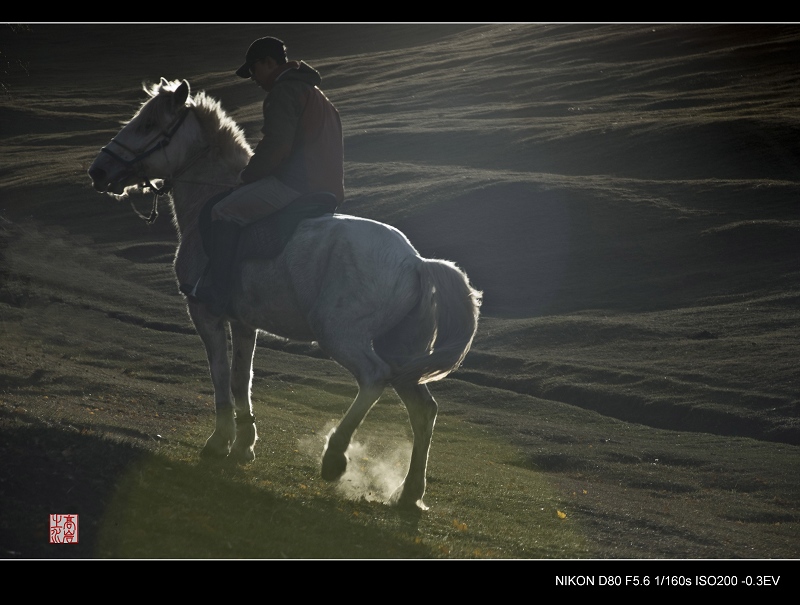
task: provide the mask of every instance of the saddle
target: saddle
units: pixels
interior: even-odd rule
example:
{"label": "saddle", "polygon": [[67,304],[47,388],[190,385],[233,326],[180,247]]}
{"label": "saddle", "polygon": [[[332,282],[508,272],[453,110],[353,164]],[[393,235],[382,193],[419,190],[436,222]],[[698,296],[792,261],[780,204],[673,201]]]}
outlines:
{"label": "saddle", "polygon": [[[280,255],[290,240],[300,222],[307,219],[334,213],[338,204],[336,197],[330,192],[312,192],[301,196],[280,210],[243,228],[239,238],[237,259],[252,258],[272,259]],[[201,211],[199,222],[203,246],[207,255],[211,257],[211,213],[214,205],[229,193],[226,192],[208,199]]]}

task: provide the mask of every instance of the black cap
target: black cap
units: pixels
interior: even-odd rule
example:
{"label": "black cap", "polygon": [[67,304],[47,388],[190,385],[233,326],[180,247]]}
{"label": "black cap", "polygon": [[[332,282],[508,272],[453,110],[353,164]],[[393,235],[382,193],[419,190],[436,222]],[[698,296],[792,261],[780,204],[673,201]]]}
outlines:
{"label": "black cap", "polygon": [[256,40],[251,44],[247,52],[244,64],[235,71],[236,75],[245,78],[251,78],[250,67],[257,61],[270,56],[280,64],[285,63],[287,59],[286,52],[286,48],[284,42],[274,37],[265,37]]}

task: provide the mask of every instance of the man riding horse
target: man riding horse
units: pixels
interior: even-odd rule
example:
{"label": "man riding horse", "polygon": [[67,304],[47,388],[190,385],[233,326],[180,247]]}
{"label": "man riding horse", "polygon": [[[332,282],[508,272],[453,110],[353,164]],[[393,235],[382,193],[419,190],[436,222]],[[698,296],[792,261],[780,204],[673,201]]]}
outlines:
{"label": "man riding horse", "polygon": [[210,259],[205,274],[197,284],[181,286],[184,293],[206,304],[213,315],[223,315],[229,302],[233,263],[241,229],[284,208],[305,194],[327,192],[327,201],[322,205],[332,212],[344,199],[343,170],[343,137],[339,112],[319,88],[321,78],[318,72],[303,61],[288,61],[285,44],[274,36],[254,40],[247,51],[245,61],[235,72],[237,76],[251,79],[267,93],[263,106],[263,136],[248,164],[240,174],[241,184],[211,201],[209,241],[205,247]]}

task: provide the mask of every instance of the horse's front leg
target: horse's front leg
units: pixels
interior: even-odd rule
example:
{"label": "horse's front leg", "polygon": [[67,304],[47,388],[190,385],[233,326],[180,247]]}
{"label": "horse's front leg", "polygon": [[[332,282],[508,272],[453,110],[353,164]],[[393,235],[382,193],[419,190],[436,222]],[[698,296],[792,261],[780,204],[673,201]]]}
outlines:
{"label": "horse's front leg", "polygon": [[236,437],[230,452],[230,457],[239,462],[250,462],[255,459],[254,448],[257,437],[255,418],[252,412],[251,394],[252,378],[252,366],[257,332],[236,322],[230,323],[232,342],[231,384],[235,407]]}
{"label": "horse's front leg", "polygon": [[201,305],[189,302],[190,316],[205,346],[214,392],[216,419],[215,429],[202,450],[201,455],[211,457],[227,457],[236,435],[230,369],[226,324],[222,318],[214,317]]}

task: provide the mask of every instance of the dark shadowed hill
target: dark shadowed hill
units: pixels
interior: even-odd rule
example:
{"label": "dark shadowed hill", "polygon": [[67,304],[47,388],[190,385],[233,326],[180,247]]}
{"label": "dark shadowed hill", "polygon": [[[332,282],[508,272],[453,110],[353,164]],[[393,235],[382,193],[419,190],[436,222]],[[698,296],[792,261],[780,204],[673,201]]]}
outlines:
{"label": "dark shadowed hill", "polygon": [[[483,316],[473,350],[443,392],[458,394],[441,407],[522,447],[532,465],[553,471],[595,468],[573,449],[597,441],[593,417],[646,431],[673,431],[683,439],[723,439],[706,447],[710,459],[751,439],[764,448],[785,448],[771,470],[793,485],[800,437],[800,106],[800,25],[541,24],[227,25],[34,25],[0,27],[0,326],[0,410],[6,419],[40,404],[48,389],[66,385],[83,396],[141,388],[135,374],[92,376],[85,388],[80,368],[109,368],[135,354],[170,359],[171,369],[206,380],[201,350],[184,359],[152,334],[192,336],[193,332],[170,270],[176,237],[164,199],[159,222],[148,228],[125,203],[94,193],[85,169],[144,99],[141,82],[186,78],[193,89],[217,97],[255,143],[259,136],[262,91],[233,74],[252,38],[273,34],[286,40],[291,58],[303,58],[322,73],[324,91],[339,108],[344,125],[347,199],[340,211],[390,223],[405,232],[422,255],[455,260],[484,294]],[[105,324],[88,321],[91,313],[149,336],[108,344]],[[303,357],[320,355],[312,345],[279,342],[264,337],[260,348]],[[780,528],[797,527],[796,500],[792,502]],[[602,460],[649,460],[644,453],[626,451]],[[602,434],[603,444],[627,443],[621,432]],[[131,200],[143,213],[153,200],[141,195]],[[167,383],[154,362],[148,371]],[[292,376],[309,373],[299,363]],[[63,406],[80,406],[66,396]]]}

